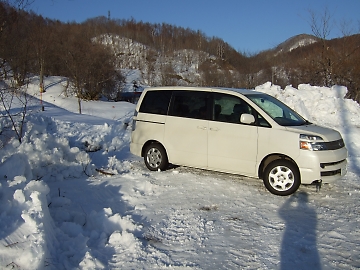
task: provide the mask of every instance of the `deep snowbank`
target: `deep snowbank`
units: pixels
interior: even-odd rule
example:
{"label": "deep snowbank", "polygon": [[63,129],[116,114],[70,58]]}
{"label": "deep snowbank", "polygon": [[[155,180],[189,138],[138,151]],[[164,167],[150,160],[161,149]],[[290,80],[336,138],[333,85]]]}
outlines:
{"label": "deep snowbank", "polygon": [[306,84],[300,84],[297,89],[291,86],[287,86],[284,90],[279,87],[281,86],[273,85],[269,82],[255,88],[256,91],[265,92],[277,98],[292,108],[309,121],[322,125],[333,127],[338,127],[350,125],[360,127],[359,110],[359,104],[353,100],[345,99],[347,88],[343,86],[323,87],[313,86]]}

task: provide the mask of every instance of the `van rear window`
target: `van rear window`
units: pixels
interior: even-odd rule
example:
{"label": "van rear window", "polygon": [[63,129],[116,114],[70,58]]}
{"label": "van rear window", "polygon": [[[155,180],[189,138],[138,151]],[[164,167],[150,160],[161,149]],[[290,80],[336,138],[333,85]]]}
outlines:
{"label": "van rear window", "polygon": [[171,104],[169,112],[170,117],[171,116],[183,117],[187,118],[202,119],[204,120],[209,119],[208,104],[208,99],[209,93],[204,91],[174,91],[174,93]]}
{"label": "van rear window", "polygon": [[139,109],[139,112],[146,113],[154,114],[167,115],[168,108],[172,93],[172,91],[148,91],[145,95],[144,99],[143,100]]}

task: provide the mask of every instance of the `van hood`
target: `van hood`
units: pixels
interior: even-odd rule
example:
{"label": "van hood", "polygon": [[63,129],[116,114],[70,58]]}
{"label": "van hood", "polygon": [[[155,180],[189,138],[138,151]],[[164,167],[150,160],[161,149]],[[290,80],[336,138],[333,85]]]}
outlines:
{"label": "van hood", "polygon": [[337,131],[336,130],[320,126],[313,124],[307,124],[309,125],[300,126],[296,126],[286,127],[287,130],[301,134],[307,134],[316,135],[321,137],[326,141],[335,141],[343,138],[342,137],[341,134]]}

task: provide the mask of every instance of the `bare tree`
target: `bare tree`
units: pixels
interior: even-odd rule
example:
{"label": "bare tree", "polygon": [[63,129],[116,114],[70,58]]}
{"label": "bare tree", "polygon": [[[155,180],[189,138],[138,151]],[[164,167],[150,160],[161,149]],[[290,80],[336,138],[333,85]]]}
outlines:
{"label": "bare tree", "polygon": [[24,9],[31,5],[34,1],[35,0],[0,0],[0,3],[6,4],[7,5],[12,6],[18,9]]}
{"label": "bare tree", "polygon": [[51,38],[53,31],[50,31],[50,27],[51,21],[44,19],[40,16],[35,16],[30,20],[31,26],[31,30],[29,34],[29,39],[34,49],[37,60],[37,66],[39,71],[40,77],[39,91],[42,93],[45,91],[44,84],[44,76],[46,61],[47,59],[46,54],[51,41]]}
{"label": "bare tree", "polygon": [[329,12],[328,8],[325,8],[323,13],[320,17],[313,11],[309,10],[310,18],[310,26],[314,35],[320,39],[322,46],[321,54],[319,60],[318,59],[319,71],[323,79],[323,86],[333,86],[333,64],[334,59],[331,58],[331,48],[328,44],[328,38],[331,32],[333,25],[334,25],[331,14]]}
{"label": "bare tree", "polygon": [[319,38],[323,40],[329,39],[328,38],[331,32],[332,28],[334,24],[331,14],[329,12],[328,8],[325,8],[323,14],[319,17],[314,11],[310,10],[309,9],[310,19],[310,26],[314,35]]}
{"label": "bare tree", "polygon": [[[18,28],[14,27],[18,22],[17,10],[25,9],[31,2],[27,0],[0,0],[0,40],[1,54],[3,57],[10,56],[8,59],[4,58],[1,59],[2,63],[0,67],[0,118],[1,138],[8,132],[11,138],[15,132],[16,139],[21,143],[23,135],[23,131],[26,117],[28,112],[28,95],[20,89],[18,82],[20,81],[23,85],[25,81],[25,76],[19,74],[23,73],[18,70],[26,70],[27,54],[28,51],[27,42],[21,42],[22,45],[17,47],[14,51],[14,46],[10,46],[8,42],[15,36],[20,37],[22,36],[17,33]],[[1,147],[2,148],[4,144],[0,137]],[[13,43],[18,45],[18,44],[15,38]],[[16,50],[20,48],[25,49],[26,50]],[[13,78],[9,77],[12,73]],[[10,58],[14,61],[9,61]]]}
{"label": "bare tree", "polygon": [[114,82],[118,77],[115,71],[115,59],[109,47],[92,41],[91,34],[84,29],[81,25],[70,24],[63,27],[63,30],[59,36],[59,41],[62,45],[62,61],[67,69],[67,75],[73,83],[78,101],[78,105],[79,113],[81,113],[81,100],[91,100],[98,99],[102,93],[106,92],[107,96],[111,90],[117,91],[116,83]]}
{"label": "bare tree", "polygon": [[6,130],[15,132],[15,136],[20,143],[22,142],[23,132],[25,121],[28,111],[28,105],[29,97],[25,92],[21,91],[16,87],[12,87],[7,85],[3,82],[0,88],[0,117],[3,121],[1,123],[1,132],[4,132]]}

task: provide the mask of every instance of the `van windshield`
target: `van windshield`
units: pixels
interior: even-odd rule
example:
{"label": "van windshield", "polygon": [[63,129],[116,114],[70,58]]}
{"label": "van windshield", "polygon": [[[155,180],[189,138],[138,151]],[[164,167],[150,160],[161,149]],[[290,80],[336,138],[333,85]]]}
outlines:
{"label": "van windshield", "polygon": [[247,94],[246,97],[253,101],[257,105],[262,109],[277,123],[282,126],[296,126],[305,125],[310,123],[293,110],[277,99],[269,95],[265,94]]}

